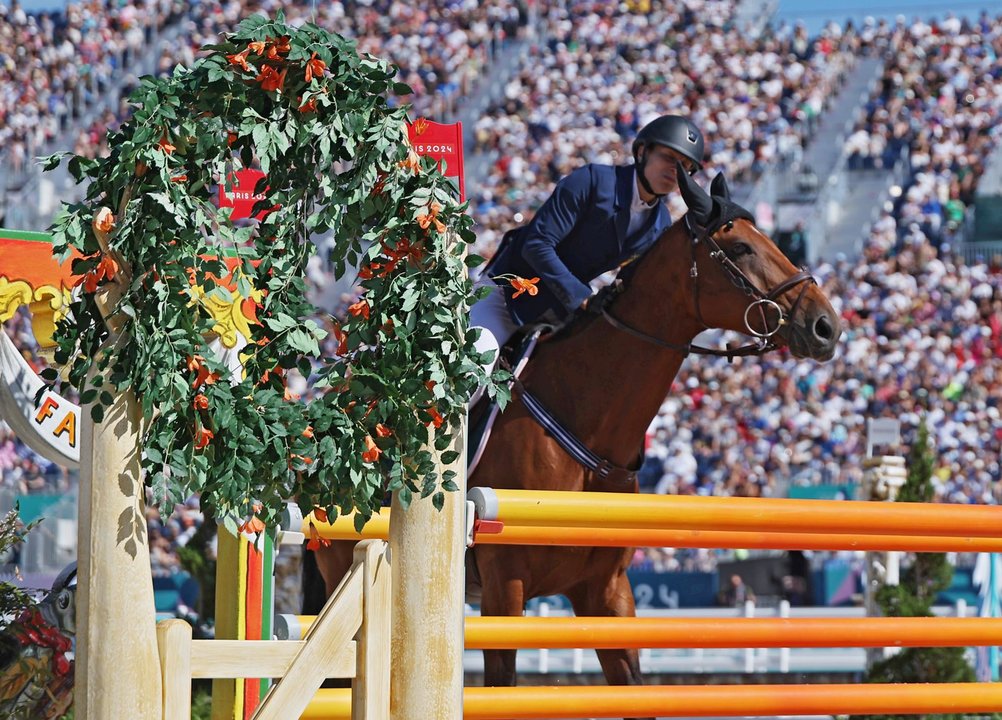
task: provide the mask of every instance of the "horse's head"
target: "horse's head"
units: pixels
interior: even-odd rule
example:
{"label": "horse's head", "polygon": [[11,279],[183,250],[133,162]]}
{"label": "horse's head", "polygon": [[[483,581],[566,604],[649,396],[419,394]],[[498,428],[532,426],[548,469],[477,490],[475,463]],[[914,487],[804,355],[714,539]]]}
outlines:
{"label": "horse's head", "polygon": [[762,340],[788,346],[795,356],[825,360],[832,359],[841,331],[841,324],[838,316],[809,273],[794,266],[771,240],[756,227],[751,213],[731,201],[724,175],[716,175],[708,194],[682,171],[677,174],[680,191],[689,211],[683,219],[690,239],[692,298],[695,316],[703,326],[733,330],[754,335]]}

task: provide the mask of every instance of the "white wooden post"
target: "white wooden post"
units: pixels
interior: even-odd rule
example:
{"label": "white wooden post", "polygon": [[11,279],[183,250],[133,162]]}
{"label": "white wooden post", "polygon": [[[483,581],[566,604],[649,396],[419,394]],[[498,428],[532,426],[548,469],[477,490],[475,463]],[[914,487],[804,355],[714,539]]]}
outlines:
{"label": "white wooden post", "polygon": [[76,670],[74,697],[76,720],[161,720],[162,686],[156,629],[155,608],[145,513],[144,486],[140,471],[139,439],[141,412],[132,391],[120,394],[106,410],[104,422],[95,425],[90,419],[90,406],[84,406],[81,439],[81,463],[79,501]]}
{"label": "white wooden post", "polygon": [[459,453],[459,457],[450,467],[439,462],[439,474],[450,468],[456,472],[457,492],[446,493],[443,511],[436,510],[430,498],[414,499],[406,511],[400,504],[398,494],[393,497],[389,535],[393,598],[391,642],[393,660],[390,687],[390,717],[394,720],[462,720],[465,579],[464,570],[465,552],[466,460],[464,427],[460,427],[451,449]]}
{"label": "white wooden post", "polygon": [[[790,648],[780,648],[779,655],[779,672],[787,674],[790,670]],[[788,600],[782,600],[779,605],[779,616],[782,618],[790,618],[790,604]]]}

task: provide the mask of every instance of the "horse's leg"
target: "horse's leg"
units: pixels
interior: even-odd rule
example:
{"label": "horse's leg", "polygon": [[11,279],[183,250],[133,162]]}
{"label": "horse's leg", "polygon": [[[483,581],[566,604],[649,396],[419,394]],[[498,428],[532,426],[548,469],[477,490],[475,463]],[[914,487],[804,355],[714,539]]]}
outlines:
{"label": "horse's leg", "polygon": [[[481,573],[482,585],[481,616],[521,616],[524,610],[524,583],[521,578],[513,577],[497,570],[504,567],[505,556],[491,553],[489,561],[483,554],[477,557]],[[514,686],[516,682],[516,650],[484,650],[484,685],[489,687],[496,686]]]}
{"label": "horse's leg", "polygon": [[[633,594],[626,571],[622,569],[617,571],[603,587],[599,578],[579,584],[566,593],[577,616],[595,616],[635,617],[635,607]],[[608,685],[638,685],[643,684],[639,661],[639,652],[636,648],[595,650]]]}
{"label": "horse's leg", "polygon": [[316,565],[325,584],[327,599],[331,596],[352,566],[354,548],[356,543],[352,541],[333,541],[327,546],[323,546],[315,552]]}
{"label": "horse's leg", "polygon": [[[351,541],[334,541],[328,546],[322,546],[316,551],[304,550],[303,575],[304,599],[303,610],[305,614],[319,614],[343,578],[351,568],[355,543]],[[330,678],[323,681],[322,688],[342,688],[351,687],[352,679],[338,678]],[[313,588],[311,595],[306,595],[307,588]],[[318,586],[322,586],[323,592],[317,592]],[[319,599],[322,594],[323,600]]]}

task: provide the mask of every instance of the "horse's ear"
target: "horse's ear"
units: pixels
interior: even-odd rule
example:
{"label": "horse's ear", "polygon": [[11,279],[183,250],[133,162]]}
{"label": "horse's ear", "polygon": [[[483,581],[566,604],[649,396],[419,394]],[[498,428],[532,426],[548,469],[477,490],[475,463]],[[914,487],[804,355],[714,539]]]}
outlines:
{"label": "horse's ear", "polygon": [[691,179],[679,162],[676,171],[676,177],[678,181],[680,193],[695,221],[701,225],[705,225],[708,221],[713,209],[713,202],[711,198],[700,185]]}
{"label": "horse's ear", "polygon": [[730,193],[723,173],[718,173],[711,182],[710,191],[711,197],[721,197],[725,200],[730,201]]}

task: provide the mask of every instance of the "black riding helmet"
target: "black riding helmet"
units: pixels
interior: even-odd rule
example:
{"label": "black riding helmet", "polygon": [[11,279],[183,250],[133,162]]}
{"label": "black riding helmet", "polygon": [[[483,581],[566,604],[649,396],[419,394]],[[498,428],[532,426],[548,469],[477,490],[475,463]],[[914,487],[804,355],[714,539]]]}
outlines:
{"label": "black riding helmet", "polygon": [[632,145],[632,151],[637,167],[638,178],[648,192],[655,194],[646,179],[644,172],[647,156],[639,157],[639,149],[653,145],[662,145],[676,151],[693,162],[697,170],[701,170],[704,150],[704,139],[699,129],[689,119],[676,115],[663,115],[650,122],[639,131]]}

